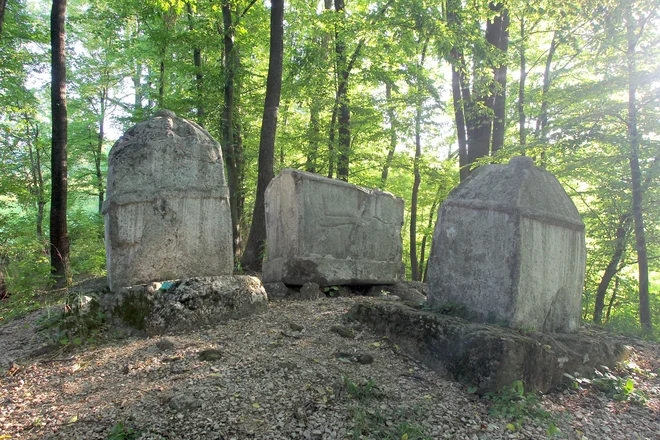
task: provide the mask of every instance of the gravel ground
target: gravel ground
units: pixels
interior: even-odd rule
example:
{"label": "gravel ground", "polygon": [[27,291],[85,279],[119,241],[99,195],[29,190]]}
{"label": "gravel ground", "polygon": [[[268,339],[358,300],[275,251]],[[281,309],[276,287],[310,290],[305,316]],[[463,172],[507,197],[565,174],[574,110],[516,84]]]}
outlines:
{"label": "gravel ground", "polygon": [[[344,439],[363,438],[386,439],[545,439],[556,425],[558,435],[573,439],[660,439],[660,347],[635,341],[631,361],[618,374],[633,374],[637,389],[649,399],[642,405],[615,401],[592,387],[538,397],[539,407],[548,413],[534,412],[534,418],[524,418],[525,399],[515,417],[504,417],[490,400],[470,395],[468,388],[424,367],[402,353],[402,348],[360,326],[348,328],[340,317],[357,301],[375,301],[365,297],[272,303],[267,313],[192,333],[149,339],[132,338],[104,341],[96,347],[82,346],[68,353],[54,352],[40,358],[18,362],[0,378],[0,439],[135,439]],[[0,328],[2,352],[10,347],[15,358],[18,346],[25,346],[25,354],[34,349],[34,324],[27,319]]]}

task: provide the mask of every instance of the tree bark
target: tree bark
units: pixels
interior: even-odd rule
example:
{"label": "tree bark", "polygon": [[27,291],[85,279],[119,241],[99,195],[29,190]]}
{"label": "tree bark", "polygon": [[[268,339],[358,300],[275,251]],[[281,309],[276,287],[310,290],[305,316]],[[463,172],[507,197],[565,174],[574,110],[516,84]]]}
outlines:
{"label": "tree bark", "polygon": [[251,227],[245,251],[241,261],[244,268],[255,270],[260,269],[263,258],[264,245],[266,241],[266,228],[264,196],[266,188],[274,176],[273,166],[274,156],[274,148],[277,125],[278,110],[280,102],[283,62],[283,28],[284,0],[271,0],[270,41],[269,65],[259,151],[259,162],[257,190]]}
{"label": "tree bark", "polygon": [[452,98],[456,125],[458,146],[460,174],[460,181],[465,180],[469,174],[469,161],[467,149],[467,138],[464,111],[464,104],[461,91],[461,78],[459,61],[461,58],[455,49],[452,49],[452,56],[453,62],[451,63],[452,71]]}
{"label": "tree bark", "polygon": [[0,0],[0,36],[2,35],[5,13],[7,0]]}
{"label": "tree bark", "polygon": [[[29,128],[31,123],[27,114],[25,116],[27,128],[26,135],[27,139],[32,138],[33,142],[28,143],[28,151],[30,159],[32,180],[33,192],[37,197],[37,202],[36,235],[41,241],[43,238],[43,226],[44,208],[46,204],[41,163],[40,150],[38,145],[39,133],[39,125],[35,123],[35,128],[33,133],[31,133]],[[33,150],[32,143],[36,146]]]}
{"label": "tree bark", "polygon": [[234,116],[235,112],[235,74],[238,67],[238,59],[234,45],[234,30],[231,7],[229,0],[224,0],[221,6],[223,21],[224,63],[225,76],[223,112],[222,117],[222,144],[227,174],[227,178],[230,195],[230,209],[232,220],[233,249],[235,261],[240,258],[241,248],[241,219],[239,215],[240,196],[241,154],[236,145]]}
{"label": "tree bark", "polygon": [[[467,102],[463,93],[469,94],[469,88],[464,81],[464,74],[465,64],[463,51],[457,46],[451,47],[450,57],[452,72],[452,97],[456,128],[457,135],[460,177],[461,182],[469,176],[469,164],[466,127],[465,110],[465,105]],[[458,10],[461,4],[456,0],[447,0],[447,21],[450,28],[454,33],[458,33],[460,25],[458,17]]]}
{"label": "tree bark", "polygon": [[98,212],[102,214],[102,207],[104,199],[104,180],[101,167],[102,151],[104,139],[104,125],[107,100],[107,88],[103,87],[100,93],[100,103],[99,126],[99,130],[96,148],[94,152],[97,191],[98,199]]}
{"label": "tree bark", "polygon": [[337,29],[335,37],[335,48],[339,82],[337,95],[338,111],[337,179],[348,181],[350,154],[350,111],[348,93],[348,87],[349,69],[346,57],[343,27],[345,8],[344,0],[334,0],[335,6],[335,12],[340,15],[340,24]]}
{"label": "tree bark", "polygon": [[628,77],[628,108],[627,133],[630,151],[629,161],[630,165],[633,195],[633,204],[634,226],[638,264],[639,290],[639,312],[641,325],[645,332],[651,333],[653,329],[650,310],[648,272],[648,263],[642,201],[641,171],[639,161],[639,145],[640,137],[637,124],[637,105],[636,92],[639,79],[636,67],[636,46],[639,38],[636,34],[637,30],[637,23],[632,12],[632,6],[629,2],[625,8],[625,17],[627,40],[627,49],[626,53]]}
{"label": "tree bark", "polygon": [[386,100],[388,117],[390,124],[390,128],[389,132],[390,136],[390,144],[388,152],[381,176],[381,182],[380,186],[383,191],[386,187],[386,185],[390,167],[393,159],[397,143],[396,120],[396,115],[394,109],[394,105],[392,101],[392,85],[390,81],[385,81],[386,91]]}
{"label": "tree bark", "polygon": [[[205,109],[203,95],[203,77],[202,64],[201,49],[194,47],[193,50],[193,61],[195,69],[195,86],[197,94],[197,118],[200,125],[204,126]],[[194,31],[193,18],[193,10],[190,2],[187,2],[186,5],[188,14],[189,26],[190,32]]]}
{"label": "tree bark", "polygon": [[[494,114],[491,152],[494,153],[503,147],[506,122],[505,118],[506,114],[506,110],[505,106],[506,102],[507,64],[505,58],[494,69],[494,79],[496,83],[496,91],[493,97],[493,112]],[[495,17],[494,21],[494,25],[497,29],[497,39],[495,46],[499,49],[501,56],[505,57],[508,49],[509,39],[509,14],[508,9],[504,8],[500,16]]]}
{"label": "tree bark", "polygon": [[[426,278],[426,272],[427,264],[425,264],[426,258],[426,247],[428,239],[428,234],[424,234],[421,245],[419,265],[420,269],[420,280],[425,282]],[[431,230],[433,226],[433,220],[437,205],[439,193],[442,186],[438,189],[438,193],[435,198],[430,209],[428,223],[428,229]]]}
{"label": "tree bark", "polygon": [[320,134],[319,106],[315,99],[310,104],[310,119],[308,133],[308,151],[306,157],[305,171],[313,173],[316,173],[317,167],[317,159]]}
{"label": "tree bark", "polygon": [[51,15],[51,71],[52,75],[51,92],[52,127],[51,166],[52,191],[51,196],[50,225],[50,243],[51,273],[54,279],[56,288],[61,288],[69,283],[69,243],[67,227],[67,127],[66,85],[65,34],[66,0],[53,0]]}
{"label": "tree bark", "polygon": [[520,148],[523,155],[525,154],[526,146],[526,138],[527,134],[526,129],[525,100],[525,85],[527,73],[526,68],[525,39],[526,39],[525,30],[525,24],[524,17],[521,17],[520,28],[521,37],[520,44],[520,77],[518,99],[519,134],[519,138]]}
{"label": "tree bark", "polygon": [[537,139],[542,142],[545,141],[546,128],[548,124],[548,105],[547,96],[551,83],[551,77],[550,77],[553,58],[558,45],[559,40],[557,31],[554,31],[553,38],[546,59],[543,81],[541,100],[541,110],[540,115],[537,121],[535,130]]}
{"label": "tree bark", "polygon": [[599,325],[602,321],[602,315],[604,307],[604,300],[611,281],[614,276],[617,272],[619,263],[625,250],[627,238],[632,220],[632,216],[627,214],[620,217],[616,233],[616,237],[614,245],[614,250],[597,289],[594,310],[593,321]]}
{"label": "tree bark", "polygon": [[417,216],[419,188],[421,183],[421,177],[419,168],[419,164],[421,157],[421,122],[423,114],[423,101],[422,94],[423,88],[422,81],[422,71],[426,53],[428,38],[424,43],[421,54],[421,58],[416,67],[416,90],[415,123],[415,143],[414,172],[414,179],[411,198],[410,233],[410,250],[411,276],[413,281],[421,281],[417,257]]}

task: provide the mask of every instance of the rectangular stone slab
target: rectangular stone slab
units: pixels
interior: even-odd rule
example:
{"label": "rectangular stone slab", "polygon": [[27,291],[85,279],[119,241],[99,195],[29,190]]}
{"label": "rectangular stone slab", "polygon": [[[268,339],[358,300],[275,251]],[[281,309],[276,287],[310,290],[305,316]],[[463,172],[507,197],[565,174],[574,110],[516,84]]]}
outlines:
{"label": "rectangular stone slab", "polygon": [[321,285],[368,284],[392,284],[403,278],[401,227],[403,223],[404,200],[385,192],[363,188],[344,182],[297,170],[285,169],[271,182],[266,191],[267,257],[263,266],[263,282],[281,282],[291,285],[302,285],[308,282],[314,282]]}
{"label": "rectangular stone slab", "polygon": [[473,323],[457,317],[419,310],[400,304],[376,302],[356,304],[349,312],[349,316],[367,325],[377,333],[385,335],[405,352],[437,371],[448,374],[454,379],[476,387],[479,393],[493,392],[510,385],[517,380],[524,380],[525,389],[546,392],[562,383],[563,373],[573,374],[577,372],[584,377],[592,376],[594,368],[604,365],[610,368],[627,356],[628,350],[621,342],[605,337],[595,337],[584,333],[570,334],[546,334],[538,332],[523,335],[511,329],[493,325]]}

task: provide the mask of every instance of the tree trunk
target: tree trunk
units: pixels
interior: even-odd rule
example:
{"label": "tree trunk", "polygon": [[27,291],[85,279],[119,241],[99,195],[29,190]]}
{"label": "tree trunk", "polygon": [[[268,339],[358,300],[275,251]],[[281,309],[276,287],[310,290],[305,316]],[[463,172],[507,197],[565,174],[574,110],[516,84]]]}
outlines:
{"label": "tree trunk", "polygon": [[[43,225],[44,209],[46,202],[44,195],[43,176],[41,168],[41,163],[40,152],[38,144],[39,134],[39,125],[35,123],[35,129],[33,134],[30,133],[29,128],[26,131],[26,139],[32,137],[36,149],[32,149],[32,142],[28,143],[28,150],[30,159],[33,191],[37,198],[36,236],[41,240],[43,239]],[[31,125],[28,117],[26,113],[25,117],[27,126]]]}
{"label": "tree trunk", "polygon": [[602,314],[604,307],[604,300],[611,281],[614,276],[617,272],[618,265],[625,250],[627,238],[632,220],[632,216],[627,214],[620,217],[617,229],[614,250],[609,262],[598,286],[596,294],[593,321],[599,325],[602,321]]}
{"label": "tree trunk", "polygon": [[96,183],[98,199],[98,210],[99,214],[102,213],[102,207],[104,199],[104,180],[101,167],[102,152],[104,139],[104,124],[107,99],[107,89],[103,87],[100,96],[99,132],[97,144],[94,152],[96,179]]}
{"label": "tree trunk", "polygon": [[460,58],[455,49],[452,49],[452,59],[454,59],[451,65],[452,69],[452,96],[457,134],[460,174],[460,181],[465,180],[469,174],[469,161],[467,151],[467,139],[464,112],[464,104],[461,92],[461,76],[460,71],[461,67],[458,63]]}
{"label": "tree trunk", "polygon": [[230,1],[224,0],[222,4],[224,52],[224,67],[225,71],[224,98],[222,120],[222,144],[227,174],[227,178],[230,195],[230,208],[232,220],[233,249],[235,261],[240,257],[241,249],[241,220],[239,216],[240,194],[240,165],[239,153],[236,149],[236,141],[234,131],[235,125],[234,121],[235,107],[235,73],[238,66],[238,60],[234,45],[234,31]]}
{"label": "tree trunk", "polygon": [[320,134],[319,106],[316,100],[312,100],[310,104],[310,119],[308,133],[308,151],[306,157],[305,171],[313,173],[316,173],[317,167],[317,159]]}
{"label": "tree trunk", "polygon": [[269,65],[263,118],[262,123],[259,153],[259,162],[257,190],[251,227],[245,251],[241,262],[243,267],[254,270],[260,269],[263,258],[263,252],[266,239],[266,229],[264,196],[266,188],[274,176],[273,166],[275,137],[277,126],[277,119],[281,93],[283,61],[283,22],[284,0],[271,0],[271,20]]}
{"label": "tree trunk", "polygon": [[[318,150],[321,138],[320,113],[322,109],[322,104],[318,98],[319,94],[323,93],[324,86],[317,86],[313,87],[314,95],[310,103],[310,121],[308,133],[309,140],[305,169],[308,172],[316,173],[318,165]],[[324,64],[327,60],[327,51],[329,44],[330,36],[329,32],[325,32],[321,40],[322,54],[322,60]],[[331,10],[333,5],[333,0],[324,0],[324,10],[327,11]],[[334,133],[334,123],[332,126],[332,135],[333,139],[329,146],[329,152],[333,151]]]}
{"label": "tree trunk", "polygon": [[[493,97],[494,102],[493,107],[494,116],[493,121],[493,134],[491,152],[494,153],[503,147],[506,122],[505,118],[506,114],[506,110],[505,106],[506,102],[507,66],[506,59],[503,59],[500,64],[494,67],[494,79],[496,83],[496,91]],[[505,57],[508,50],[509,38],[509,14],[508,9],[504,8],[500,16],[495,17],[494,21],[494,25],[497,29],[497,40],[495,45],[501,53],[500,55]]]}
{"label": "tree trunk", "polygon": [[627,53],[626,52],[628,76],[628,139],[630,150],[629,164],[630,163],[633,197],[634,228],[636,240],[636,247],[638,260],[639,286],[639,308],[640,320],[643,330],[648,333],[652,332],[652,324],[649,299],[648,272],[648,263],[642,202],[641,171],[639,161],[639,136],[637,122],[637,106],[636,93],[639,80],[636,65],[637,23],[632,12],[632,7],[629,3],[626,7]]}
{"label": "tree trunk", "polygon": [[144,111],[142,106],[143,94],[143,90],[141,82],[141,74],[142,66],[140,62],[136,61],[133,66],[133,69],[131,78],[133,83],[134,89],[134,101],[133,120],[137,122],[142,120],[144,116]]}
{"label": "tree trunk", "polygon": [[526,146],[526,131],[525,100],[525,83],[527,74],[526,69],[525,38],[525,24],[524,17],[521,17],[520,30],[521,34],[520,47],[520,77],[518,99],[519,134],[519,138],[520,148],[523,155],[525,154]]}
{"label": "tree trunk", "polygon": [[[460,177],[461,182],[469,176],[469,162],[467,144],[466,122],[465,115],[465,106],[468,101],[462,93],[469,94],[469,88],[464,81],[464,72],[465,64],[463,51],[459,47],[453,46],[450,52],[450,56],[452,72],[452,97],[456,128],[457,135]],[[461,4],[456,0],[448,0],[446,5],[447,13],[447,21],[450,28],[454,33],[458,33],[460,28],[458,16],[458,10]]]}
{"label": "tree trunk", "polygon": [[390,144],[388,152],[381,176],[381,182],[380,186],[383,191],[386,187],[386,184],[390,167],[393,159],[397,143],[396,120],[396,115],[394,109],[394,105],[392,101],[392,85],[390,81],[385,81],[387,110],[388,117],[390,124],[390,128],[389,132],[390,136]]}
{"label": "tree trunk", "polygon": [[6,5],[6,1],[8,0],[0,0],[0,37],[2,34],[3,27],[5,14]]}
{"label": "tree trunk", "polygon": [[551,77],[550,79],[552,61],[559,42],[558,33],[559,32],[555,31],[553,37],[546,59],[543,81],[541,100],[541,110],[540,115],[537,121],[535,130],[537,139],[542,142],[545,141],[546,128],[548,124],[548,105],[547,96],[551,83]]}
{"label": "tree trunk", "polygon": [[410,231],[410,250],[411,276],[413,281],[421,281],[419,270],[417,256],[417,232],[416,230],[419,187],[421,183],[421,177],[419,168],[419,164],[421,157],[421,122],[423,114],[423,102],[422,93],[423,89],[422,80],[422,71],[426,53],[428,40],[426,40],[423,47],[420,60],[417,66],[416,79],[417,84],[415,114],[415,146],[414,169],[414,179],[411,198]]}
{"label": "tree trunk", "polygon": [[[193,61],[195,69],[195,86],[197,94],[197,117],[198,123],[202,126],[204,126],[205,109],[203,95],[203,77],[202,64],[201,49],[194,47],[193,50]],[[193,18],[193,11],[190,2],[187,2],[186,5],[188,14],[189,26],[190,32],[194,31]]]}
{"label": "tree trunk", "polygon": [[[426,275],[426,263],[425,265],[426,257],[426,247],[428,239],[428,234],[425,233],[423,237],[421,245],[419,265],[420,269],[420,279],[425,281]],[[434,214],[436,210],[438,199],[439,191],[442,186],[438,189],[438,193],[435,198],[430,209],[429,215],[428,226],[429,231],[433,226],[433,222]]]}
{"label": "tree trunk", "polygon": [[614,303],[617,297],[620,281],[620,277],[616,277],[615,279],[615,283],[612,295],[608,304],[608,306],[606,314],[606,322],[610,320],[611,313],[614,305]]}
{"label": "tree trunk", "polygon": [[343,27],[345,8],[344,0],[335,0],[335,12],[340,16],[339,20],[340,24],[337,29],[335,37],[335,44],[336,60],[338,71],[338,90],[337,94],[338,112],[337,178],[341,180],[348,181],[350,155],[350,113],[348,93],[347,86],[348,88],[349,69],[346,57]]}
{"label": "tree trunk", "polygon": [[161,56],[162,58],[159,67],[159,78],[158,101],[158,107],[162,109],[164,105],[165,83],[165,63],[164,58],[166,54],[166,49],[163,47],[161,51]]}
{"label": "tree trunk", "polygon": [[63,287],[69,283],[69,243],[67,227],[67,127],[66,85],[65,36],[66,0],[53,0],[51,15],[51,63],[52,69],[51,98],[52,120],[51,173],[52,185],[50,219],[50,243],[51,271],[57,289]]}

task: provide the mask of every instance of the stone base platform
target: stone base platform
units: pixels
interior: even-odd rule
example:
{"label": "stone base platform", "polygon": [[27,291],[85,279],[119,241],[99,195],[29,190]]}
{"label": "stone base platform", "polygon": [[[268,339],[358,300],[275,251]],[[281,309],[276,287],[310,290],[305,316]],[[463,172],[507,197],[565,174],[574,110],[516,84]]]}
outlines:
{"label": "stone base platform", "polygon": [[374,302],[357,304],[348,312],[350,317],[369,326],[376,332],[387,336],[405,352],[437,371],[448,374],[451,378],[475,387],[480,394],[498,390],[522,379],[526,389],[547,392],[562,383],[563,373],[590,376],[596,367],[604,365],[610,368],[628,356],[628,349],[622,342],[606,338],[590,336],[583,331],[573,334],[546,334],[533,331],[526,333],[494,325],[473,323],[460,318],[416,309],[403,304]]}

